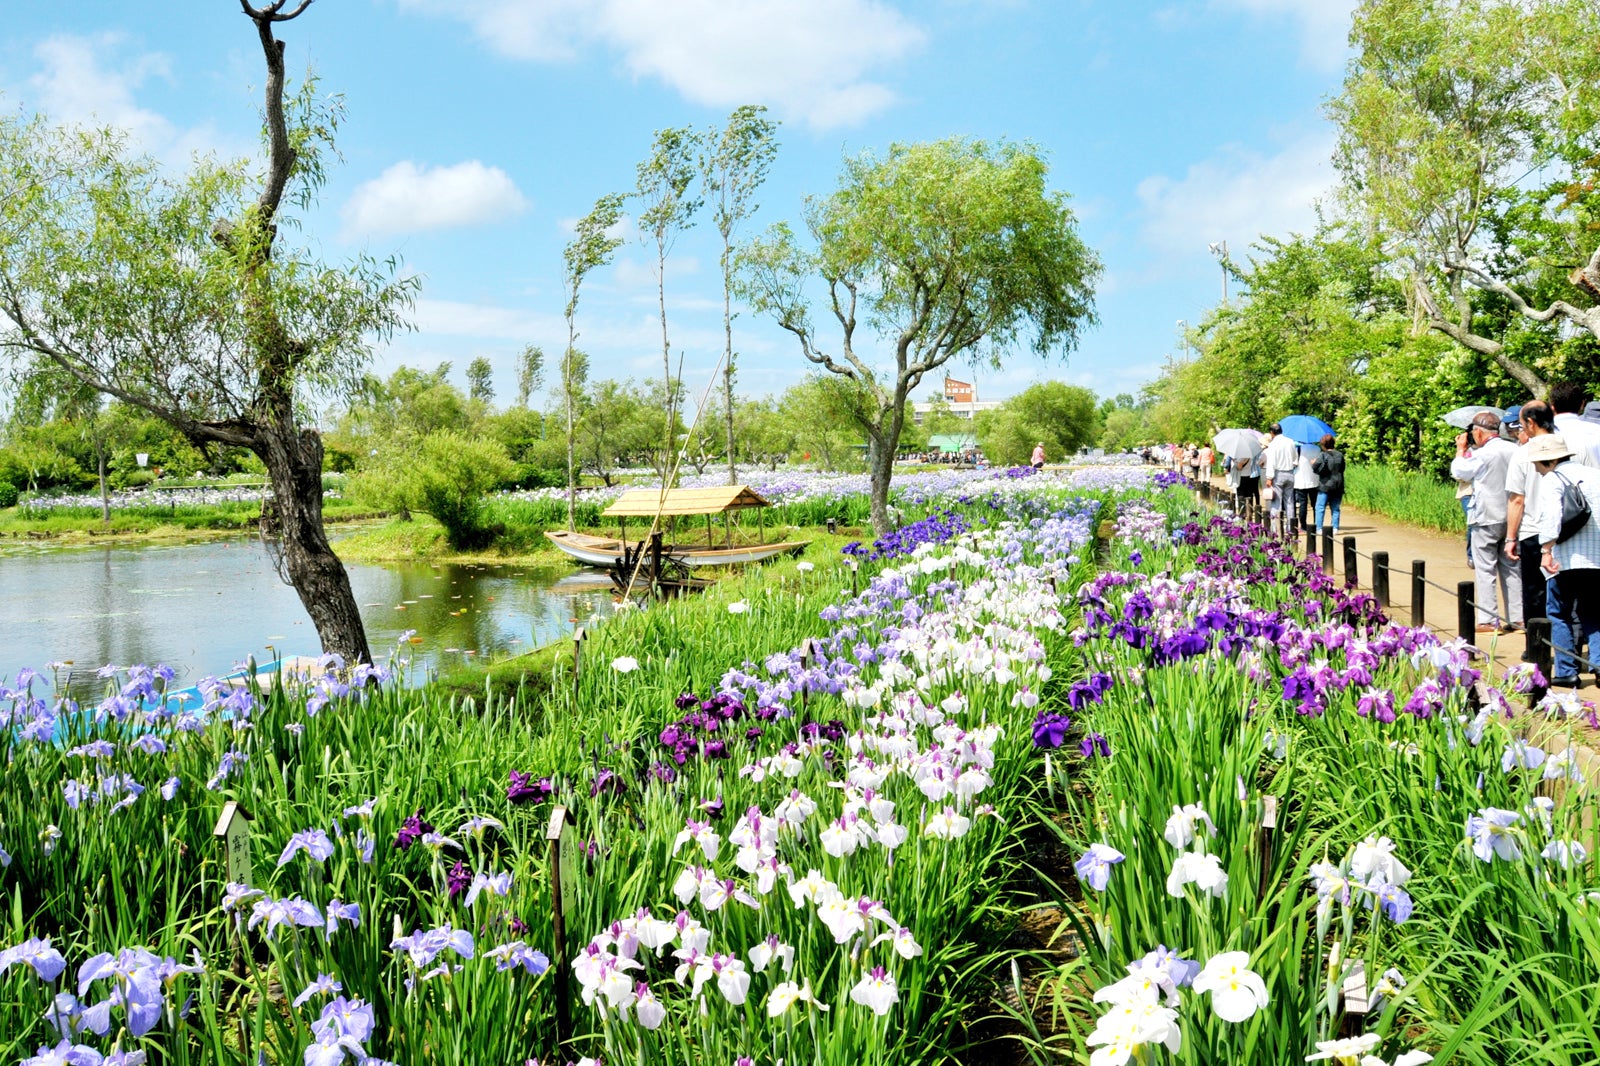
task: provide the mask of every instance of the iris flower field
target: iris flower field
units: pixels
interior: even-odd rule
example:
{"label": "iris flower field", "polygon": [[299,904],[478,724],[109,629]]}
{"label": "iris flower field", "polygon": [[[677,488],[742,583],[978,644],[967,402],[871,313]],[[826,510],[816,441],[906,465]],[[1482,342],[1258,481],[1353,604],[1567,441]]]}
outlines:
{"label": "iris flower field", "polygon": [[[1389,621],[1370,596],[1343,588],[1258,528],[1196,512],[1194,494],[1168,476],[1129,465],[919,485],[899,497],[904,527],[835,559],[784,562],[723,581],[709,594],[620,613],[554,666],[548,685],[463,699],[408,683],[400,659],[266,692],[210,681],[200,709],[169,710],[163,667],[107,666],[107,699],[85,708],[55,697],[49,665],[0,678],[5,773],[0,805],[0,1064],[635,1064],[1334,1063],[1340,1066],[1594,1062],[1600,1042],[1600,887],[1589,747],[1594,711],[1569,697],[1529,700],[1541,680],[1524,667],[1496,677],[1465,647]],[[233,881],[214,828],[229,799],[248,810],[250,878]],[[553,871],[546,829],[558,804],[570,817],[564,878]],[[561,884],[567,959],[557,958],[553,885]],[[559,1000],[570,1000],[571,1040],[557,1032]]]}

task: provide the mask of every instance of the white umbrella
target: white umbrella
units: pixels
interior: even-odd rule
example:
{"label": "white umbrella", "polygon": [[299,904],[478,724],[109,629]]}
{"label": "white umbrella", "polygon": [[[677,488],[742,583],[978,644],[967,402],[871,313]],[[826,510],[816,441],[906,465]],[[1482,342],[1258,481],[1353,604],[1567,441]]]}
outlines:
{"label": "white umbrella", "polygon": [[1219,432],[1214,439],[1214,447],[1219,454],[1231,458],[1260,458],[1263,448],[1259,433],[1249,429],[1226,429]]}
{"label": "white umbrella", "polygon": [[1486,412],[1494,414],[1498,420],[1503,417],[1503,411],[1496,407],[1480,405],[1469,405],[1454,410],[1442,416],[1441,420],[1454,428],[1465,430],[1471,425],[1475,416]]}

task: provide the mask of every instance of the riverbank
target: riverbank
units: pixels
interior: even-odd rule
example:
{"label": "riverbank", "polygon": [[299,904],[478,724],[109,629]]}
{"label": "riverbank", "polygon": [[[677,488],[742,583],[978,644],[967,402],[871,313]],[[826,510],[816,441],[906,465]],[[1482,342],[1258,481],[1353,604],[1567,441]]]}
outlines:
{"label": "riverbank", "polygon": [[[81,509],[56,510],[43,515],[32,514],[20,507],[0,509],[0,543],[36,541],[65,544],[84,543],[133,543],[141,541],[203,540],[256,531],[260,512],[258,501],[207,505],[182,505],[174,507],[122,508],[113,511],[108,525],[97,510],[88,513]],[[324,520],[329,527],[381,520],[389,516],[366,505],[331,499],[324,502]]]}

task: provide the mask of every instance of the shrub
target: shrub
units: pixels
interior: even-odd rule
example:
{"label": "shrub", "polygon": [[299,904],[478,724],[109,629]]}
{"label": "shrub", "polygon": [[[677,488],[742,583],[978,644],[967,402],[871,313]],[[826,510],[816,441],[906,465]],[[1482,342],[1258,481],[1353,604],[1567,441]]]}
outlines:
{"label": "shrub", "polygon": [[7,508],[16,506],[19,496],[19,492],[16,486],[9,481],[0,481],[0,508]]}

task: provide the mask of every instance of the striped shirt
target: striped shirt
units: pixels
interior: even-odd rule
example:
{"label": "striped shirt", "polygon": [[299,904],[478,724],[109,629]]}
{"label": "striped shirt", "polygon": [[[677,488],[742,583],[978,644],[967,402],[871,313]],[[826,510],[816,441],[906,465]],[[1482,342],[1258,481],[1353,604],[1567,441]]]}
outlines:
{"label": "striped shirt", "polygon": [[[1553,545],[1553,553],[1560,570],[1593,568],[1600,569],[1600,520],[1594,516],[1600,516],[1600,471],[1569,459],[1561,462],[1554,472],[1543,475],[1540,490],[1540,507],[1537,528],[1541,545]],[[1591,508],[1591,518],[1578,532],[1562,543],[1555,543],[1562,523],[1563,479],[1580,487]]]}

